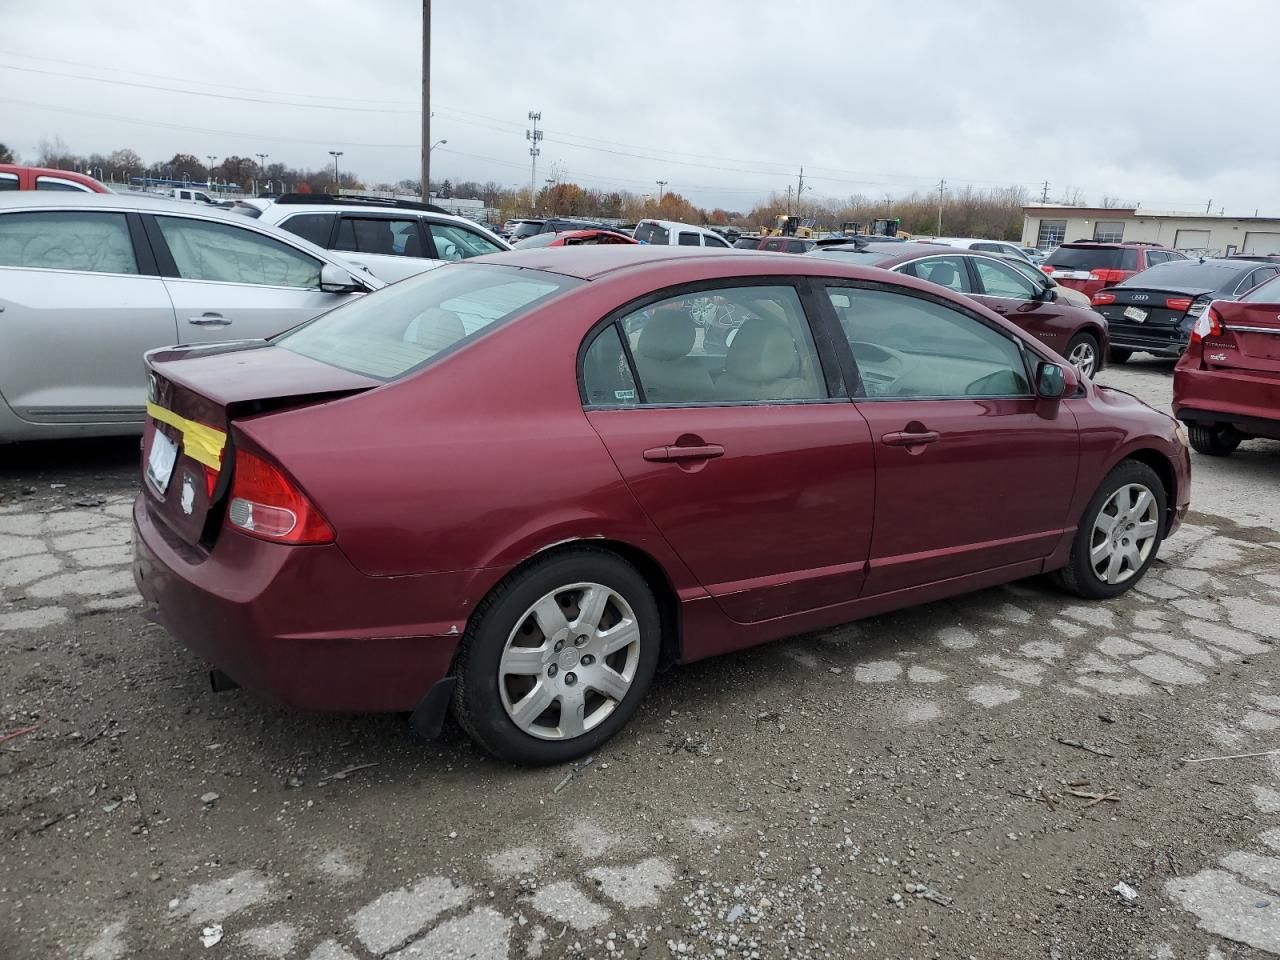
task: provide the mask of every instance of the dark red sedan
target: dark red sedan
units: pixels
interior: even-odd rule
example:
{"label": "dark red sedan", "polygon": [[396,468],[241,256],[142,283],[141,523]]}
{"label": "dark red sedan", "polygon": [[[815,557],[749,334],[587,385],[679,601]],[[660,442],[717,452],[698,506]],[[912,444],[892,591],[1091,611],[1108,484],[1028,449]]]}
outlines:
{"label": "dark red sedan", "polygon": [[1072,362],[1087,378],[1101,370],[1108,346],[1108,324],[1098,312],[1068,300],[1061,289],[1027,264],[1000,255],[948,246],[917,243],[859,243],[847,245],[820,247],[808,256],[879,267],[923,279],[970,297],[1003,316]]}
{"label": "dark red sedan", "polygon": [[[1177,422],[1126,394],[1092,384],[1026,332],[970,299],[917,279],[818,259],[670,247],[594,247],[477,257],[411,278],[266,342],[174,349],[152,354],[142,493],[135,504],[136,582],[158,621],[229,679],[301,707],[348,711],[412,711],[419,732],[436,732],[449,708],[482,747],[519,763],[557,763],[595,749],[631,718],[657,669],[1048,571],[1083,597],[1112,598],[1138,582],[1188,509],[1189,459]],[[742,321],[720,348],[709,346],[691,314],[714,296]]]}
{"label": "dark red sedan", "polygon": [[1201,314],[1192,328],[1189,345],[1174,370],[1173,407],[1176,418],[1187,423],[1192,446],[1200,453],[1217,456],[1230,455],[1243,440],[1257,437],[1280,440],[1280,277],[1255,288],[1237,300],[1215,300]]}

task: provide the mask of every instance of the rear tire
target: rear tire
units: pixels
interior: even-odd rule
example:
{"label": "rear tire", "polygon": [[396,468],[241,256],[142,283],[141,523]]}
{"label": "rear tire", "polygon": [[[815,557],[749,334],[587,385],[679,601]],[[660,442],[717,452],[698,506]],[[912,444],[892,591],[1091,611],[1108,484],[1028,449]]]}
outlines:
{"label": "rear tire", "polygon": [[644,697],[654,675],[661,647],[661,620],[654,593],[638,570],[611,552],[591,547],[552,554],[508,576],[480,603],[461,642],[456,663],[457,683],[453,707],[458,722],[479,746],[498,757],[519,765],[545,765],[567,762],[596,750],[628,722]]}
{"label": "rear tire", "polygon": [[1108,351],[1108,363],[1121,364],[1126,363],[1131,357],[1134,351],[1127,349],[1117,348],[1113,348]]}
{"label": "rear tire", "polygon": [[1244,438],[1230,425],[1216,424],[1209,425],[1197,423],[1189,423],[1187,427],[1190,443],[1193,449],[1202,454],[1211,456],[1224,457],[1234,452]]}
{"label": "rear tire", "polygon": [[1099,342],[1089,333],[1079,333],[1070,340],[1067,346],[1065,354],[1068,360],[1075,367],[1082,377],[1091,378],[1101,369],[1101,354]]}
{"label": "rear tire", "polygon": [[1087,599],[1108,599],[1124,593],[1141,580],[1156,557],[1165,532],[1167,496],[1159,477],[1152,468],[1138,461],[1126,460],[1117,465],[1104,479],[1083,513],[1071,550],[1067,565],[1055,573],[1056,580],[1067,590]]}

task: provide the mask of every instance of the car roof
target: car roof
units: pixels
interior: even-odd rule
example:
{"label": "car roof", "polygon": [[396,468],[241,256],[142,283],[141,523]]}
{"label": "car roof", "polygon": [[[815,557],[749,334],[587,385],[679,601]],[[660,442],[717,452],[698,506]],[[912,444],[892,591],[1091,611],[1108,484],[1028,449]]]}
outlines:
{"label": "car roof", "polygon": [[656,224],[667,229],[692,229],[700,232],[711,233],[716,232],[706,228],[685,222],[663,220],[654,218],[645,218],[638,222]]}
{"label": "car roof", "polygon": [[1146,248],[1150,249],[1163,250],[1172,249],[1153,242],[1137,241],[1107,242],[1101,242],[1089,240],[1078,240],[1059,244],[1059,248],[1088,249]]}
{"label": "car roof", "polygon": [[223,219],[236,224],[258,222],[254,219],[214,206],[193,203],[137,192],[107,194],[54,191],[13,191],[0,193],[0,209],[17,207],[41,209],[78,208],[100,208],[104,209],[188,213],[195,211],[211,219]]}

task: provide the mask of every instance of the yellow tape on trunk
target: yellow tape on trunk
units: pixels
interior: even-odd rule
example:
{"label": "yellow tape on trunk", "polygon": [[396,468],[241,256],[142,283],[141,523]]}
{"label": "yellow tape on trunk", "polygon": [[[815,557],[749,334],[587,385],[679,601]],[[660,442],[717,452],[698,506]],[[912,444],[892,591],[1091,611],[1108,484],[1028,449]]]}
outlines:
{"label": "yellow tape on trunk", "polygon": [[149,401],[146,407],[147,415],[157,421],[173,427],[182,433],[184,450],[189,457],[215,470],[221,470],[221,457],[226,441],[226,433],[222,431],[180,416],[173,412]]}

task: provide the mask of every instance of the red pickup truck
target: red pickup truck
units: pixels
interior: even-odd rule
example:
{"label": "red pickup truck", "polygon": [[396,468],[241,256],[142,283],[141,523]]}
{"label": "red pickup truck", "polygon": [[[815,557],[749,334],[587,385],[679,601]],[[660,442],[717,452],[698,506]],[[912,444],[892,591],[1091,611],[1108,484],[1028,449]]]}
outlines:
{"label": "red pickup truck", "polygon": [[48,190],[108,193],[108,188],[92,177],[72,171],[7,164],[0,164],[0,191],[25,190]]}

